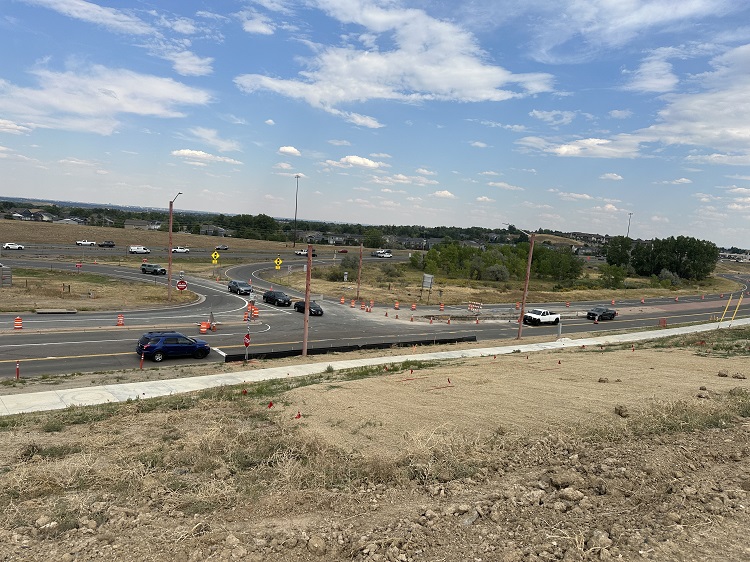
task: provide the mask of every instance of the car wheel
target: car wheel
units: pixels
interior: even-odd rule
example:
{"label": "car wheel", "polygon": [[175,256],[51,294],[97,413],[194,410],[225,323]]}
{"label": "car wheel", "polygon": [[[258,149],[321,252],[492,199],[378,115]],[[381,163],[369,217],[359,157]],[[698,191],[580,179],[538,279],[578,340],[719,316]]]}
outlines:
{"label": "car wheel", "polygon": [[560,320],[561,319],[557,318],[554,320],[554,324],[556,325],[559,324]]}
{"label": "car wheel", "polygon": [[199,349],[194,353],[194,357],[198,359],[201,359],[206,357],[207,356],[209,352],[205,350],[201,349]]}
{"label": "car wheel", "polygon": [[153,356],[153,361],[156,362],[161,362],[164,358],[164,356],[162,352],[155,352]]}

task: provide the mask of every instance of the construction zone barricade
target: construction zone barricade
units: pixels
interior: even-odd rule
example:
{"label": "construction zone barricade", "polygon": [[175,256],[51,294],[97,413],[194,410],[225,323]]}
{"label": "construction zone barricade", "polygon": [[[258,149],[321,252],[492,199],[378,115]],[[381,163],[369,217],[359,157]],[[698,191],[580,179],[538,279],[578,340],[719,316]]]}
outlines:
{"label": "construction zone barricade", "polygon": [[123,314],[119,314],[118,313],[117,318],[116,326],[124,326],[125,324],[124,320],[124,316]]}

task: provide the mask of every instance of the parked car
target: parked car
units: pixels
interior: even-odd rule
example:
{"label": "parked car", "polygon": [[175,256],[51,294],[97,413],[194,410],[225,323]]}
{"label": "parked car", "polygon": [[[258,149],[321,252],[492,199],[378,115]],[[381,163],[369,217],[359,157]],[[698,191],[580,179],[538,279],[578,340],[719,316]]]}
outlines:
{"label": "parked car", "polygon": [[[310,316],[323,316],[323,309],[314,301],[310,301],[309,310]],[[305,309],[305,301],[301,300],[294,303],[294,310],[298,312],[304,313]]]}
{"label": "parked car", "polygon": [[97,245],[100,247],[112,248],[115,247],[115,242],[113,241],[104,241],[100,243]]}
{"label": "parked car", "polygon": [[346,249],[340,249],[339,248],[338,253],[348,253],[348,250]]}
{"label": "parked car", "polygon": [[81,246],[95,246],[97,242],[93,241],[83,240],[78,240],[80,241],[76,241],[76,245]]}
{"label": "parked car", "polygon": [[190,250],[187,248],[179,246],[172,248],[172,253],[189,253]]}
{"label": "parked car", "polygon": [[128,251],[131,254],[149,254],[151,253],[150,249],[147,248],[143,246],[137,245],[133,245],[135,246],[129,246]]}
{"label": "parked car", "polygon": [[597,306],[587,312],[587,319],[596,320],[610,320],[614,319],[617,314],[616,310],[609,308],[605,306]]}
{"label": "parked car", "polygon": [[226,245],[222,244],[215,247],[215,250],[221,250],[219,251],[227,250],[230,248]]}
{"label": "parked car", "polygon": [[248,283],[244,281],[232,280],[228,284],[228,288],[229,292],[237,293],[238,295],[243,294],[250,294],[254,292],[253,287]]}
{"label": "parked car", "polygon": [[24,246],[23,245],[11,242],[10,242],[3,244],[3,249],[10,250],[23,250]]}
{"label": "parked car", "polygon": [[164,358],[183,356],[190,356],[200,359],[209,355],[211,349],[209,345],[206,341],[196,338],[192,338],[178,332],[172,331],[151,331],[142,335],[137,344],[136,349],[137,353],[142,356],[156,362],[161,362]]}
{"label": "parked car", "polygon": [[271,290],[267,291],[263,294],[263,301],[267,303],[273,304],[277,306],[291,306],[291,301],[290,297],[281,291],[275,291]]}
{"label": "parked car", "polygon": [[140,266],[141,273],[147,274],[160,275],[166,275],[167,271],[165,268],[158,264],[144,263]]}

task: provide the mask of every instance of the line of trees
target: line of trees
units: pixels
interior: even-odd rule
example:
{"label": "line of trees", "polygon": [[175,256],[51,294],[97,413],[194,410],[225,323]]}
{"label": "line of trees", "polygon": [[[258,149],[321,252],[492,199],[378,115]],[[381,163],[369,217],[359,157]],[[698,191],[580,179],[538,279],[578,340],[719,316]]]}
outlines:
{"label": "line of trees", "polygon": [[680,279],[702,280],[706,278],[714,271],[719,255],[719,249],[714,243],[685,236],[672,237],[636,243],[628,237],[618,236],[610,239],[606,249],[606,260],[608,265],[622,268],[641,276],[658,276],[663,277],[668,273]]}
{"label": "line of trees", "polygon": [[[490,281],[505,281],[525,278],[530,243],[524,242],[513,245],[494,245],[485,249],[461,245],[458,241],[447,240],[436,245],[425,253],[413,253],[410,260],[410,266],[429,274],[441,274],[448,277]],[[571,248],[549,248],[542,245],[535,245],[532,260],[532,276],[541,279],[550,279],[558,281],[581,278],[583,270],[583,260],[574,255]]]}

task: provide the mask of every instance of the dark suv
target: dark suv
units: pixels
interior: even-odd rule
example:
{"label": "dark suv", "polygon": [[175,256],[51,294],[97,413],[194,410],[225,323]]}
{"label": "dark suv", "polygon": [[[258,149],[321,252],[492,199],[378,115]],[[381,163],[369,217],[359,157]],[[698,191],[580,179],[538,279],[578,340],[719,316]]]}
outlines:
{"label": "dark suv", "polygon": [[143,263],[140,268],[142,273],[146,274],[161,275],[167,275],[167,270],[163,267],[157,264]]}
{"label": "dark suv", "polygon": [[597,306],[587,312],[587,319],[596,320],[596,321],[603,320],[613,320],[617,314],[616,311],[605,306]]}
{"label": "dark suv", "polygon": [[263,301],[278,306],[291,306],[291,298],[283,292],[279,291],[268,291],[263,294]]}
{"label": "dark suv", "polygon": [[248,283],[244,281],[232,280],[228,284],[228,288],[229,292],[233,292],[239,295],[242,294],[250,294],[254,292],[253,287]]}
{"label": "dark suv", "polygon": [[209,354],[211,349],[208,343],[203,340],[189,337],[178,332],[172,331],[152,331],[142,335],[137,344],[136,349],[137,353],[156,362],[160,362],[164,359],[169,357],[190,356],[200,359],[205,357]]}

